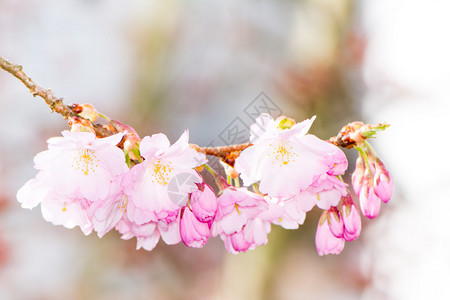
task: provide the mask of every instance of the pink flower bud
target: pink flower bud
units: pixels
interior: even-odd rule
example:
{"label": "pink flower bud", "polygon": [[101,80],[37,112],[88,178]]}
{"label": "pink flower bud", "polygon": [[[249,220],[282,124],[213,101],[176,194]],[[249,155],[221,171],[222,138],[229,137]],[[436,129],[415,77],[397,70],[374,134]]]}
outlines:
{"label": "pink flower bud", "polygon": [[393,189],[393,181],[391,176],[380,159],[376,157],[375,164],[374,187],[376,195],[385,203],[388,203],[391,197]]}
{"label": "pink flower bud", "polygon": [[198,220],[197,219],[188,207],[183,207],[181,211],[180,230],[181,239],[186,246],[191,247],[200,248],[205,245],[207,241],[210,236],[210,229],[207,223],[203,223]]}
{"label": "pink flower bud", "polygon": [[344,234],[343,236],[346,241],[352,241],[358,238],[360,234],[361,230],[361,218],[355,205],[354,204],[350,194],[346,195],[348,196],[343,197],[342,214],[344,225]]}
{"label": "pink flower bud", "polygon": [[343,249],[345,245],[345,242],[344,238],[338,238],[334,236],[330,229],[328,225],[327,218],[327,211],[324,211],[321,216],[318,225],[315,239],[317,251],[320,256],[331,254],[339,254]]}
{"label": "pink flower bud", "polygon": [[356,194],[359,196],[363,182],[365,170],[365,163],[363,158],[362,158],[360,154],[357,159],[356,164],[355,170],[352,175],[352,182],[353,188]]}
{"label": "pink flower bud", "polygon": [[344,223],[341,215],[338,209],[334,206],[332,206],[327,212],[327,220],[329,228],[331,232],[334,236],[338,238],[342,238],[344,233]]}
{"label": "pink flower bud", "polygon": [[207,223],[211,222],[214,220],[217,210],[218,205],[217,203],[217,199],[213,191],[209,186],[204,183],[198,184],[199,190],[194,191],[191,196],[190,201],[192,211],[194,215],[200,222]]}
{"label": "pink flower bud", "polygon": [[373,183],[374,183],[372,172],[367,168],[364,177],[363,183],[359,197],[360,199],[360,204],[363,215],[371,219],[377,217],[379,213],[381,204],[381,200],[375,193],[374,187]]}

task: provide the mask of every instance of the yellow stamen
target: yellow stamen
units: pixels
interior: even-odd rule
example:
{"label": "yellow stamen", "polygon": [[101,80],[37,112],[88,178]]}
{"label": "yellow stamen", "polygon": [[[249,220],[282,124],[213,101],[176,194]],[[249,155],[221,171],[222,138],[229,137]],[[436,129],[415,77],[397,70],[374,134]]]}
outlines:
{"label": "yellow stamen", "polygon": [[[298,156],[298,155],[291,146],[287,145],[279,145],[275,147],[274,147],[272,152],[268,154],[267,155],[272,158],[272,162],[274,165],[283,166],[287,165],[292,162],[295,162],[295,160]],[[272,146],[271,144],[268,146]]]}
{"label": "yellow stamen", "polygon": [[235,204],[235,207],[239,215],[241,214],[240,209],[239,211],[239,206],[236,202]]}
{"label": "yellow stamen", "polygon": [[156,183],[163,185],[167,185],[170,179],[170,174],[173,170],[173,168],[169,166],[172,164],[169,162],[165,163],[165,164],[158,160],[154,160],[150,166],[151,167],[153,167],[152,178],[151,182]]}
{"label": "yellow stamen", "polygon": [[125,213],[127,212],[127,207],[128,201],[126,197],[122,197],[124,198],[119,202],[118,208],[121,209],[119,210]]}
{"label": "yellow stamen", "polygon": [[87,149],[83,149],[78,151],[76,156],[74,158],[74,162],[72,165],[73,169],[83,172],[81,173],[87,176],[91,172],[95,172],[95,169],[98,168],[98,163],[99,161],[95,154],[94,150]]}

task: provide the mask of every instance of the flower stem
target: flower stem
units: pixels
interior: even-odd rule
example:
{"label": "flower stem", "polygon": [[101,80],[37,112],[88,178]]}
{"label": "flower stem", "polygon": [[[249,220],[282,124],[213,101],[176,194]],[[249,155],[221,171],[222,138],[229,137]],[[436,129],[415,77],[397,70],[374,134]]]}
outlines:
{"label": "flower stem", "polygon": [[375,158],[377,157],[376,153],[373,147],[366,141],[364,141],[364,144],[369,150]]}
{"label": "flower stem", "polygon": [[[369,172],[372,173],[371,167],[370,167],[367,154],[365,150],[360,146],[355,146],[354,148],[358,150],[359,154],[363,157],[365,163],[366,169],[368,169]],[[368,150],[370,151],[369,148]]]}
{"label": "flower stem", "polygon": [[112,120],[113,119],[108,116],[102,113],[98,112],[98,115],[102,118],[108,122],[111,122]]}
{"label": "flower stem", "polygon": [[206,170],[214,177],[216,177],[216,171],[215,171],[207,164],[205,164],[203,165]]}

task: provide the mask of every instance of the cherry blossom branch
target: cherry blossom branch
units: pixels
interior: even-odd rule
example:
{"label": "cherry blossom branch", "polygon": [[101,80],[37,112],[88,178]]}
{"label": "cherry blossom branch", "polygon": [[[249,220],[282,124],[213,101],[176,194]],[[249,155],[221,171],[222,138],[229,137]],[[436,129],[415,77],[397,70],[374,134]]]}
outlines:
{"label": "cherry blossom branch", "polygon": [[[35,168],[40,170],[38,175],[23,186],[16,195],[23,208],[32,208],[40,204],[42,209],[50,212],[45,219],[57,225],[68,227],[79,226],[86,236],[95,230],[100,238],[115,227],[125,240],[137,236],[137,247],[152,251],[161,236],[170,236],[170,244],[182,242],[189,247],[203,247],[209,238],[220,235],[227,250],[232,253],[244,252],[266,244],[272,223],[291,230],[303,224],[306,213],[315,205],[323,210],[316,232],[316,247],[319,255],[338,254],[343,250],[345,243],[355,240],[361,233],[361,217],[341,177],[347,170],[348,162],[344,152],[328,143],[347,148],[355,148],[360,152],[352,178],[353,189],[359,198],[362,215],[374,219],[380,212],[381,202],[388,203],[392,195],[393,181],[389,173],[366,140],[390,125],[380,123],[372,125],[359,122],[352,122],[343,127],[338,134],[327,141],[316,138],[314,150],[306,145],[311,142],[305,134],[313,122],[312,118],[296,124],[294,120],[283,116],[275,120],[268,114],[261,115],[256,121],[268,120],[262,135],[250,143],[217,147],[202,147],[188,143],[188,132],[183,133],[176,145],[167,146],[167,137],[163,134],[147,136],[141,140],[133,128],[99,113],[90,103],[66,105],[49,90],[41,87],[23,72],[22,67],[0,57],[0,67],[20,80],[33,95],[42,97],[50,108],[68,120],[70,128],[62,137],[53,139],[48,149],[35,157]],[[208,165],[203,154],[220,157],[227,181]],[[217,196],[213,189],[205,183],[199,172],[204,168],[212,174],[220,191]],[[93,124],[99,115],[105,121],[105,125]],[[48,163],[53,157],[58,157],[58,163]],[[71,164],[70,179],[66,174]],[[248,189],[253,182],[254,193]],[[240,178],[245,185],[240,189]],[[84,217],[79,219],[80,209]],[[258,151],[264,146],[266,151]],[[96,138],[112,136],[107,139]],[[245,150],[246,155],[239,156]]]}
{"label": "cherry blossom branch", "polygon": [[[0,57],[0,67],[17,78],[29,89],[33,96],[38,96],[44,99],[51,110],[61,115],[66,119],[84,122],[91,125],[98,137],[105,137],[113,135],[118,131],[122,131],[118,126],[118,122],[113,120],[108,120],[111,126],[107,130],[103,125],[93,123],[89,120],[80,116],[80,108],[77,104],[69,106],[63,103],[63,99],[55,96],[53,92],[49,89],[44,88],[35,82],[23,71],[23,67],[17,64],[9,62],[6,58]],[[341,148],[352,148],[360,144],[370,137],[374,135],[376,131],[384,129],[390,125],[378,123],[374,125],[366,124],[359,122],[354,122],[348,124],[341,129],[338,135],[330,138],[329,142]],[[210,156],[215,156],[233,167],[235,159],[239,156],[240,152],[249,147],[251,143],[216,147],[203,147],[193,144],[190,145],[198,151]]]}
{"label": "cherry blossom branch", "polygon": [[[22,66],[12,63],[0,56],[0,67],[20,80],[30,91],[34,97],[37,96],[43,98],[51,110],[61,115],[66,119],[70,118],[75,117],[81,118],[68,106],[63,103],[63,99],[55,96],[53,92],[49,89],[44,88],[35,82],[27,75],[25,73]],[[97,136],[102,137],[110,136],[115,133],[104,128],[98,124],[94,124],[91,122],[95,131]],[[90,122],[89,120],[85,119],[86,121]]]}

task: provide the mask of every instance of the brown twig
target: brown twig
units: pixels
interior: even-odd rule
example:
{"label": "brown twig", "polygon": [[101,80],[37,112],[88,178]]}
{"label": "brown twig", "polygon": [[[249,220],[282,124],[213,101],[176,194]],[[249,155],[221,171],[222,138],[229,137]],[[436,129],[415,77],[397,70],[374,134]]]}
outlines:
{"label": "brown twig", "polygon": [[228,146],[216,147],[199,147],[200,151],[206,154],[207,155],[219,157],[220,159],[231,166],[234,166],[234,163],[237,157],[239,156],[240,152],[252,145],[253,144],[247,143],[246,144],[232,145]]}
{"label": "brown twig", "polygon": [[[11,74],[17,78],[29,89],[33,96],[37,96],[42,97],[52,111],[56,112],[61,115],[66,119],[73,117],[80,117],[73,112],[71,108],[63,103],[63,99],[56,97],[50,89],[46,89],[39,85],[35,82],[27,75],[23,71],[22,66],[12,63],[0,56],[0,68],[6,71]],[[93,124],[93,127],[98,137],[107,137],[115,133],[105,129],[101,125],[97,124]]]}

